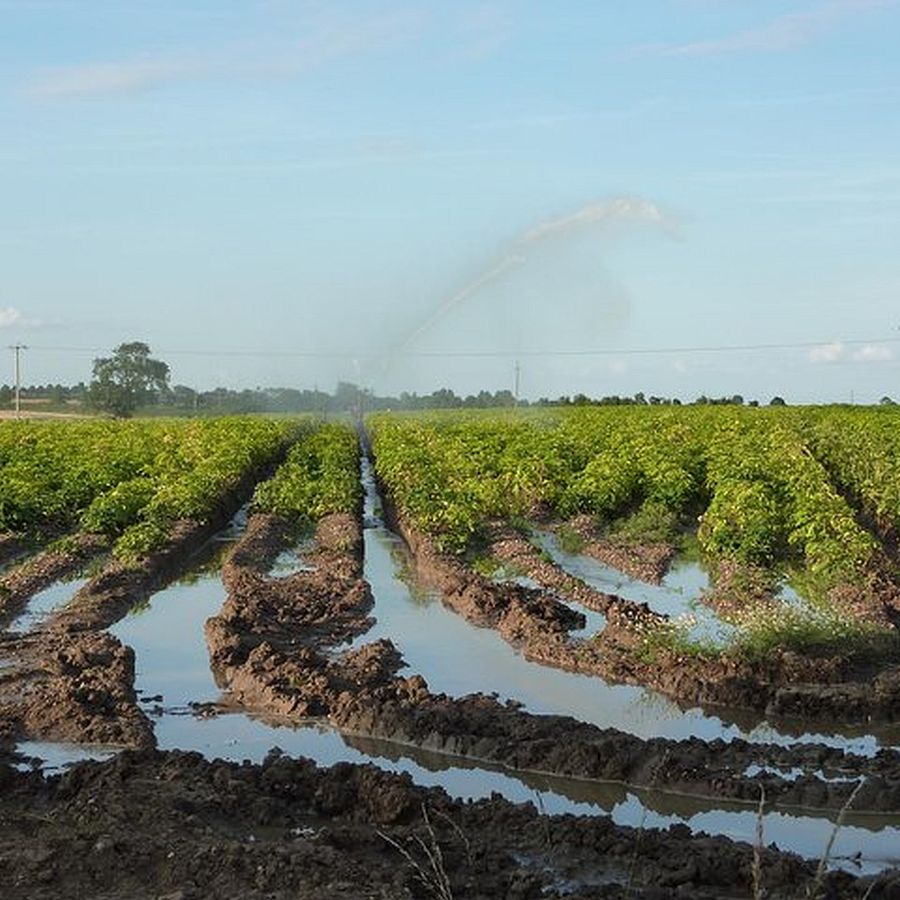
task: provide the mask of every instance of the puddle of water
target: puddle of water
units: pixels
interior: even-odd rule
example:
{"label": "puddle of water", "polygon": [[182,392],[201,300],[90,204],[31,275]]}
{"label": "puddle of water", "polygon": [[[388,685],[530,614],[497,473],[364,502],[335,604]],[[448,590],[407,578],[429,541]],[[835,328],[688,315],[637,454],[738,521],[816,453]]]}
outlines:
{"label": "puddle of water", "polygon": [[12,621],[7,630],[14,633],[21,634],[28,632],[43,622],[53,613],[68,603],[79,589],[87,583],[89,578],[86,574],[55,582],[47,588],[35,594],[31,597],[22,613]]}
{"label": "puddle of water", "polygon": [[[369,738],[345,737],[345,741],[363,751],[381,767],[402,763],[404,756],[413,768],[399,768],[394,771],[410,771],[416,783],[444,787],[451,795],[469,799],[488,797],[494,790],[513,802],[531,802],[547,814],[608,815],[619,825],[666,828],[674,824],[686,824],[692,831],[719,834],[750,843],[756,841],[757,811],[735,804],[725,809],[711,809],[703,800],[655,791],[639,792],[621,785],[585,781],[526,773],[511,775],[485,769],[477,764]],[[895,819],[887,816],[865,817],[860,824],[852,824],[852,815],[839,833],[832,852],[833,866],[859,874],[874,873],[899,860],[900,832]],[[764,842],[815,859],[821,855],[834,829],[833,822],[826,816],[804,816],[769,812],[764,817]]]}
{"label": "puddle of water", "polygon": [[219,699],[221,693],[215,684],[210,669],[204,634],[205,620],[218,613],[225,599],[225,592],[218,568],[214,565],[170,585],[152,596],[145,606],[132,612],[109,629],[114,636],[134,649],[136,673],[135,686],[141,697],[162,695],[162,706],[183,708],[190,702],[211,702]]}
{"label": "puddle of water", "polygon": [[[223,697],[209,669],[202,624],[218,611],[225,596],[214,550],[209,548],[190,575],[152,596],[147,604],[110,630],[136,650],[136,687],[144,697],[163,695],[159,716],[152,711],[158,743],[162,749],[196,750],[208,758],[260,761],[272,747],[328,765],[338,762],[373,763],[389,771],[409,773],[417,784],[442,787],[453,796],[475,799],[496,791],[514,802],[536,802],[546,813],[609,814],[621,824],[665,827],[679,821],[694,829],[754,841],[756,812],[738,808],[712,809],[700,798],[685,798],[657,791],[640,793],[621,786],[524,773],[509,773],[495,767],[366,738],[344,736],[318,723],[288,726],[237,713],[207,719],[189,715],[189,703],[215,701]],[[409,561],[401,541],[383,527],[377,515],[375,491],[367,490],[366,573],[376,598],[377,625],[362,640],[386,636],[395,640],[414,670],[424,674],[433,689],[457,695],[490,689],[524,702],[535,712],[567,713],[602,726],[615,726],[643,736],[754,737],[698,711],[683,712],[660,696],[634,687],[605,685],[600,679],[574,675],[527,663],[492,630],[474,628],[444,607],[434,595],[413,589],[397,575]],[[862,852],[865,867],[880,868],[895,856],[900,832],[892,821],[845,825],[835,846],[835,855],[848,857]],[[814,858],[820,854],[833,828],[828,819],[774,813],[766,816],[766,841]],[[22,744],[20,750],[47,759],[52,767],[110,751],[50,744]],[[762,730],[756,739],[771,740],[778,733]]]}
{"label": "puddle of water", "polygon": [[549,555],[560,568],[597,590],[640,603],[644,602],[655,612],[690,623],[688,635],[691,640],[710,642],[717,646],[725,646],[736,633],[736,629],[723,621],[700,599],[701,593],[709,588],[709,576],[697,562],[676,559],[659,585],[637,580],[591,556],[569,553],[562,549],[555,533],[537,528],[532,536],[535,544]]}
{"label": "puddle of water", "polygon": [[[807,774],[802,768],[781,769],[775,766],[752,764],[744,770],[744,776],[752,778],[759,774],[776,775],[787,781],[795,781]],[[831,784],[854,784],[861,780],[857,777],[845,776],[827,776],[823,770],[819,769],[809,773],[814,777],[823,782]]]}
{"label": "puddle of water", "polygon": [[247,522],[249,517],[249,502],[238,509],[227,526],[215,535],[212,540],[218,542],[232,542],[237,540],[242,536],[246,529]]}
{"label": "puddle of water", "polygon": [[303,546],[283,550],[274,560],[268,574],[275,578],[284,578],[299,572],[312,572],[316,568],[303,560]]}
{"label": "puddle of water", "polygon": [[[375,626],[354,641],[353,647],[383,637],[392,639],[412,671],[422,674],[433,691],[458,696],[478,692],[495,692],[503,699],[516,699],[530,712],[569,715],[602,727],[614,727],[643,738],[654,737],[684,738],[696,736],[705,740],[743,738],[752,742],[767,742],[788,745],[800,742],[820,742],[872,756],[878,749],[878,740],[868,733],[855,737],[819,734],[799,729],[796,734],[784,734],[767,722],[744,728],[694,709],[685,711],[659,693],[629,685],[611,685],[594,676],[579,675],[529,663],[491,629],[477,628],[444,606],[435,592],[425,590],[408,576],[411,560],[401,539],[385,528],[375,511],[377,498],[371,478],[362,479],[366,488],[365,575],[373,590]],[[682,589],[677,601],[683,605],[694,574],[674,571],[670,587]],[[651,593],[655,586],[634,582]]]}
{"label": "puddle of water", "polygon": [[[98,761],[110,758],[117,753],[118,749],[105,746],[98,746],[48,742],[42,741],[25,741],[17,744],[16,751],[26,756],[42,760],[41,770],[49,774],[55,774],[77,763],[84,761]],[[31,770],[31,766],[27,764],[18,764],[16,767],[24,771]]]}
{"label": "puddle of water", "polygon": [[[442,788],[455,798],[478,800],[497,792],[513,803],[531,803],[548,814],[610,815],[617,824],[664,828],[681,823],[696,831],[724,835],[752,843],[756,836],[757,814],[751,809],[704,809],[701,801],[658,793],[645,798],[622,786],[490,770],[476,763],[368,738],[344,736],[326,726],[313,724],[297,727],[272,725],[238,713],[205,720],[165,715],[156,725],[160,749],[194,749],[211,759],[260,762],[275,745],[289,755],[314,758],[319,765],[328,766],[339,762],[372,763],[387,771],[409,774],[417,785]],[[833,848],[834,864],[857,873],[876,872],[899,858],[900,828],[876,822],[873,827],[844,825]],[[764,818],[765,842],[816,859],[822,852],[834,828],[830,819],[803,817],[781,813],[768,813]],[[860,853],[859,862],[850,859]]]}

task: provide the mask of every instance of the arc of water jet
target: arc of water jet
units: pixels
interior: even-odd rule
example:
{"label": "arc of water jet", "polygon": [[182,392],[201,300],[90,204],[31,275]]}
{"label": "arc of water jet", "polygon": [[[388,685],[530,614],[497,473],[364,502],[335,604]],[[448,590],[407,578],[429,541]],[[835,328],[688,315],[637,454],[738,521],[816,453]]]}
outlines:
{"label": "arc of water jet", "polygon": [[497,279],[507,271],[523,264],[526,260],[524,256],[516,254],[511,254],[504,257],[497,263],[468,284],[461,290],[447,299],[434,310],[431,315],[404,338],[400,344],[396,347],[394,352],[401,351],[411,344],[421,335],[425,333],[439,321],[451,309],[464,301],[470,296],[476,293],[484,286]]}
{"label": "arc of water jet", "polygon": [[625,220],[643,221],[660,227],[672,237],[680,238],[680,232],[676,222],[668,217],[652,202],[638,198],[628,197],[618,197],[607,201],[591,204],[563,217],[543,221],[513,241],[513,249],[467,284],[459,291],[444,301],[421,323],[406,335],[401,340],[378,357],[376,362],[389,365],[391,357],[403,351],[419,337],[428,331],[450,311],[489,284],[498,279],[508,271],[525,263],[529,248],[555,235],[562,235],[580,226],[610,221]]}

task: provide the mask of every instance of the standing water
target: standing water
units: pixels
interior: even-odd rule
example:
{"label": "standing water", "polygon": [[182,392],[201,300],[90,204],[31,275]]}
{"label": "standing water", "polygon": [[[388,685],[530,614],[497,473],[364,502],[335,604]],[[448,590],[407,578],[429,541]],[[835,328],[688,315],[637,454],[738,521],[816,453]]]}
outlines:
{"label": "standing water", "polygon": [[[685,823],[691,828],[753,841],[758,821],[754,809],[611,784],[517,772],[384,741],[342,735],[322,722],[286,723],[237,712],[205,718],[203,704],[229,699],[213,681],[202,627],[207,618],[217,613],[226,597],[219,573],[223,554],[243,531],[244,519],[237,519],[206,548],[188,575],[159,592],[110,630],[133,648],[136,656],[136,689],[154,723],[159,748],[197,750],[209,758],[260,761],[272,747],[328,765],[340,761],[369,762],[389,771],[409,773],[417,784],[442,787],[454,796],[474,799],[498,792],[514,802],[537,801],[548,813],[609,814],[618,823],[649,827]],[[420,589],[410,577],[410,562],[402,542],[383,525],[371,464],[364,460],[362,476],[365,489],[365,575],[373,590],[377,623],[358,643],[386,636],[397,644],[409,666],[427,679],[432,689],[456,695],[489,690],[524,703],[530,711],[570,714],[600,725],[617,726],[641,735],[732,737],[743,732],[697,711],[686,712],[646,690],[606,685],[599,679],[573,675],[527,663],[493,631],[475,628],[442,606],[437,595]],[[894,859],[900,831],[886,818],[858,818],[841,829],[833,854],[837,862],[860,853],[856,866],[875,871]],[[775,812],[765,817],[766,841],[816,858],[834,828],[828,817],[798,817]],[[59,765],[76,757],[57,745],[29,744],[20,748]],[[290,565],[286,555],[278,568]],[[749,736],[768,739],[767,733]]]}

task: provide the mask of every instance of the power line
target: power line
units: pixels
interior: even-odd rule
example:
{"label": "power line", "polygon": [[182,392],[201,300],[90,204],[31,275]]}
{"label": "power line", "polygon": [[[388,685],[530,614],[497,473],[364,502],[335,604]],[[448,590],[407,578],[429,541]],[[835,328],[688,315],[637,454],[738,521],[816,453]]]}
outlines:
{"label": "power line", "polygon": [[[880,337],[878,338],[722,345],[701,345],[639,348],[530,349],[504,350],[473,350],[397,351],[393,356],[407,358],[490,358],[658,355],[689,353],[751,352],[769,350],[811,349],[833,346],[859,346],[877,344],[900,343],[900,337]],[[179,348],[156,350],[159,355],[172,356],[270,358],[274,357],[361,360],[383,358],[383,352],[374,350],[358,351],[284,350],[242,348],[220,349]],[[112,352],[107,348],[60,346],[43,346],[31,345],[30,350],[43,352],[100,353]]]}

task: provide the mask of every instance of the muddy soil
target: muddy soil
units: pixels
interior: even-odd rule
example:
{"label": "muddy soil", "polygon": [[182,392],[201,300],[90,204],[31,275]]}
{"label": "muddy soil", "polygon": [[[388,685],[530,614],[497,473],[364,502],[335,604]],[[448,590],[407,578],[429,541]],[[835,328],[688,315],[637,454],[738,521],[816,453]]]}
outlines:
{"label": "muddy soil", "polygon": [[[230,520],[260,476],[260,472],[249,473],[233,492],[224,497],[214,513],[205,522],[177,521],[166,544],[137,563],[127,564],[113,559],[64,606],[37,629],[22,635],[0,633],[0,656],[9,662],[0,675],[0,736],[105,744],[128,747],[154,746],[152,724],[138,705],[134,689],[134,652],[104,630],[178,574],[191,556]],[[75,547],[64,553],[47,551],[11,571],[2,582],[14,587],[7,597],[15,597],[20,608],[32,593],[73,571],[105,545],[93,535],[80,536]]]}
{"label": "muddy soil", "polygon": [[[600,676],[608,682],[632,684],[652,688],[684,706],[699,705],[713,713],[718,708],[744,708],[772,718],[799,716],[826,721],[854,722],[895,721],[900,715],[900,667],[892,664],[877,671],[855,669],[848,659],[835,656],[813,656],[785,650],[771,653],[763,660],[752,661],[728,655],[686,654],[659,644],[646,652],[646,632],[666,620],[645,606],[576,585],[574,594],[567,594],[573,579],[523,540],[504,533],[492,551],[513,564],[543,587],[543,592],[521,586],[491,582],[460,562],[438,552],[429,538],[415,531],[399,517],[388,496],[384,496],[384,508],[393,528],[401,534],[412,552],[418,578],[441,592],[443,602],[475,625],[495,628],[529,660],[569,671]],[[573,624],[571,608],[553,598],[557,592],[605,612],[609,624],[593,641],[571,637],[568,631],[580,625]]]}
{"label": "muddy soil", "polygon": [[25,544],[18,535],[11,533],[2,533],[0,536],[0,567],[9,563],[24,552],[25,548]]}
{"label": "muddy soil", "polygon": [[[683,825],[664,831],[618,827],[606,818],[540,815],[531,804],[516,806],[498,797],[471,803],[451,800],[442,790],[414,787],[409,778],[347,763],[320,770],[311,761],[272,754],[260,765],[205,761],[198,753],[128,752],[102,763],[81,763],[63,775],[50,778],[0,765],[0,871],[5,898],[103,897],[112,900],[137,897],[358,898],[503,898],[746,897],[752,896],[753,848],[724,838],[693,837]],[[761,888],[772,898],[803,896],[815,879],[815,863],[762,848],[759,863]],[[859,881],[841,872],[825,876],[820,897],[898,897],[900,878],[895,872]]]}
{"label": "muddy soil", "polygon": [[[112,559],[97,576],[90,580],[66,606],[33,631],[20,635],[5,632],[0,637],[0,655],[12,663],[0,676],[0,733],[30,738],[136,747],[154,745],[151,722],[138,706],[134,688],[134,653],[104,630],[141,600],[166,583],[209,536],[213,523],[177,522],[168,544],[139,563],[127,565]],[[66,572],[71,571],[73,564],[68,558]]]}
{"label": "muddy soil", "polygon": [[[439,553],[430,539],[408,527],[385,501],[385,509],[412,552],[418,578],[441,592],[443,602],[475,625],[495,628],[529,660],[569,671],[601,677],[610,682],[650,687],[684,705],[699,705],[713,710],[717,707],[746,708],[763,714],[775,701],[782,686],[834,684],[846,676],[843,661],[835,658],[814,658],[784,651],[753,664],[735,657],[688,655],[656,646],[651,654],[645,651],[645,634],[667,619],[645,606],[595,591],[590,601],[595,605],[606,604],[607,626],[595,639],[572,638],[569,631],[582,625],[579,614],[553,596],[572,578],[542,557],[537,549],[507,536],[498,552],[515,560],[519,567],[542,585],[541,590],[489,581],[458,560]],[[871,695],[861,722],[878,713],[888,719],[900,710],[900,694],[893,696],[890,683]],[[824,717],[846,718],[847,710],[842,704],[831,707],[822,701],[819,712]]]}
{"label": "muddy soil", "polygon": [[73,537],[64,548],[54,548],[43,551],[15,566],[0,578],[0,627],[6,625],[22,611],[32,596],[55,582],[76,572],[88,562],[98,556],[107,546],[106,539],[100,535],[82,533]]}
{"label": "muddy soil", "polygon": [[[793,748],[737,742],[645,740],[611,729],[603,729],[563,716],[533,715],[483,694],[457,698],[432,693],[421,675],[399,676],[403,661],[390,640],[382,640],[340,653],[340,645],[368,629],[371,598],[359,575],[360,533],[358,520],[346,515],[323,520],[317,533],[316,570],[275,580],[262,575],[247,547],[253,546],[272,559],[280,546],[281,527],[275,519],[251,518],[245,540],[237,545],[225,567],[230,593],[221,614],[207,621],[206,636],[214,671],[221,686],[230,688],[234,701],[254,710],[282,717],[322,717],[344,732],[375,737],[522,770],[666,789],[702,796],[757,802],[762,787],[770,801],[780,807],[842,808],[855,786],[855,778],[867,778],[854,803],[854,810],[900,811],[900,753],[884,752],[874,761],[812,744]],[[526,612],[515,608],[520,592],[513,589],[508,605],[482,600],[480,592],[470,587],[457,592],[473,605],[475,618],[491,625],[527,620]],[[542,629],[557,621],[545,612],[559,604],[550,597],[547,604],[531,604]],[[470,578],[461,566],[443,574],[445,588],[456,578]],[[751,764],[766,769],[753,777],[744,774]],[[805,774],[788,778],[788,771],[801,767]],[[842,780],[830,781],[828,773],[839,773]]]}
{"label": "muddy soil", "polygon": [[637,544],[597,535],[592,517],[587,515],[579,515],[568,521],[566,525],[585,542],[581,552],[632,577],[653,584],[661,583],[677,553],[676,547],[664,542]]}
{"label": "muddy soil", "polygon": [[646,603],[636,603],[616,595],[600,591],[564,571],[546,558],[527,540],[510,528],[495,522],[491,529],[490,554],[513,569],[527,576],[544,588],[567,600],[605,615],[610,626],[615,627],[617,623],[645,623],[649,626],[665,621],[666,617],[653,612]]}
{"label": "muddy soil", "polygon": [[0,654],[10,654],[16,661],[16,668],[0,677],[0,734],[49,740],[137,747],[153,746],[154,741],[150,722],[137,705],[134,689],[134,653],[106,632],[73,634],[43,632],[0,643]]}

